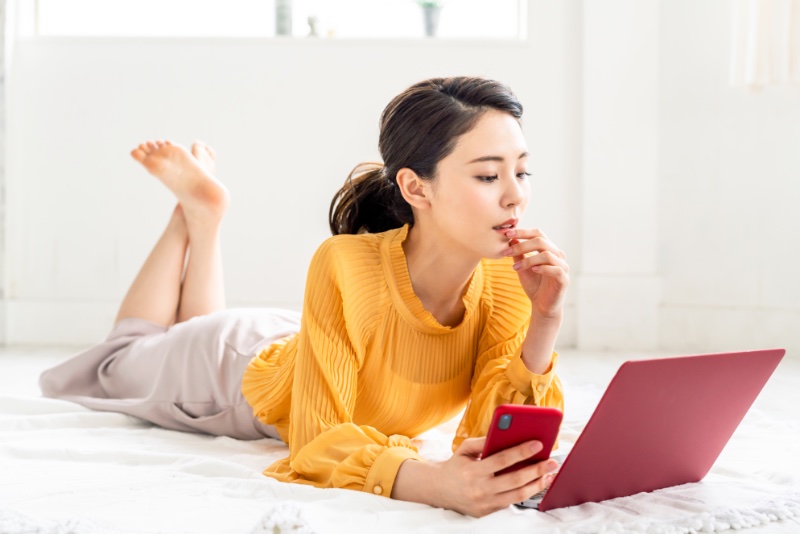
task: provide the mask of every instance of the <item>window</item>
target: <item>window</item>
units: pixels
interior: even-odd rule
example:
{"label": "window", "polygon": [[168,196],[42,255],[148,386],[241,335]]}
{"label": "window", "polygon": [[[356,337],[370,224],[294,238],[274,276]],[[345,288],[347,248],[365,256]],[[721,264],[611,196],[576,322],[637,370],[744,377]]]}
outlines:
{"label": "window", "polygon": [[[312,19],[319,38],[421,38],[425,36],[423,8],[414,0],[255,0],[21,0],[33,14],[33,34],[45,36],[162,36],[177,37],[202,36],[225,37],[272,37],[276,35],[276,3],[291,5],[292,37],[303,38],[309,36]],[[444,0],[439,13],[436,37],[467,39],[524,39],[525,0]]]}

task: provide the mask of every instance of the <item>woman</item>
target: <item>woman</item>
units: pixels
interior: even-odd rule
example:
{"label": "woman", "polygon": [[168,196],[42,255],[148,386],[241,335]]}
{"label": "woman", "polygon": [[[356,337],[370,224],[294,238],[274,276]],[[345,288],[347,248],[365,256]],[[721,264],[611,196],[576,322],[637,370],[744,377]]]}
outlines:
{"label": "woman", "polygon": [[[549,485],[556,462],[549,461],[496,477],[494,473],[536,453],[542,444],[530,442],[478,461],[494,408],[505,403],[563,406],[561,386],[554,372],[558,355],[553,350],[562,319],[569,270],[564,254],[539,230],[517,227],[530,198],[528,152],[520,125],[522,107],[508,87],[485,78],[434,78],[415,84],[391,101],[382,114],[379,147],[384,163],[358,165],[331,203],[330,224],[334,236],[321,244],[309,267],[302,315],[275,309],[225,310],[218,228],[228,205],[228,191],[214,177],[214,150],[197,142],[190,151],[169,141],[150,141],[133,150],[132,156],[176,194],[178,204],[167,227],[123,301],[113,330],[105,341],[42,374],[42,393],[95,408],[132,414],[169,428],[251,439],[277,437],[289,444],[290,456],[270,466],[264,473],[278,480],[353,489],[482,516],[533,495]],[[409,438],[452,418],[467,405],[453,444],[454,456],[445,462],[423,462]]]}

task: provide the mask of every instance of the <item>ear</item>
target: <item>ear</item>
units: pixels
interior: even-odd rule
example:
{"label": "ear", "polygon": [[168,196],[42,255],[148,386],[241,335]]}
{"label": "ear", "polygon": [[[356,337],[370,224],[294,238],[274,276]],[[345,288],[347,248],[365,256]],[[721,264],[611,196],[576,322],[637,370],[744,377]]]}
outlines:
{"label": "ear", "polygon": [[413,208],[421,209],[430,208],[430,203],[429,197],[430,193],[430,187],[429,183],[421,179],[414,171],[409,168],[402,168],[397,172],[396,179],[397,183],[403,197]]}

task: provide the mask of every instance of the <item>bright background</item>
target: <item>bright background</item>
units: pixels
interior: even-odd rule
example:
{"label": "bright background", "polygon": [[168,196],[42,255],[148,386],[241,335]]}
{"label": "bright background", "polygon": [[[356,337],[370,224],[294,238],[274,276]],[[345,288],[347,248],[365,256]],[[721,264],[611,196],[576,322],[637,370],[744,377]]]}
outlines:
{"label": "bright background", "polygon": [[[101,2],[39,0],[39,32],[29,17],[31,1],[5,3],[3,229],[0,333],[9,344],[87,345],[105,337],[124,293],[167,220],[174,204],[170,193],[127,155],[141,140],[166,137],[187,145],[200,138],[218,149],[218,176],[231,189],[233,204],[222,230],[228,305],[300,307],[307,265],[317,245],[329,235],[327,216],[330,199],[355,164],[377,158],[377,117],[391,98],[412,83],[431,76],[484,75],[509,83],[525,106],[524,131],[532,154],[533,200],[523,224],[541,227],[568,255],[573,277],[559,346],[591,350],[704,352],[782,346],[800,358],[800,213],[800,89],[780,84],[755,93],[730,84],[731,4],[728,0],[605,0],[536,0],[503,4],[504,16],[483,13],[495,2],[475,2],[457,25],[447,14],[458,13],[453,0],[441,10],[442,39],[421,39],[421,15],[414,3],[398,3],[367,32],[368,24],[336,23],[336,38],[271,38],[272,12],[265,12],[265,35],[181,28],[153,24],[139,36],[99,36],[86,25],[78,36],[45,21],[47,6],[72,4],[85,20],[102,12]],[[138,1],[138,11],[160,17],[157,6]],[[220,14],[220,28],[236,24]],[[296,35],[305,35],[304,24],[295,21]],[[233,11],[248,3],[242,0],[228,4]],[[241,16],[243,27],[257,27]]]}

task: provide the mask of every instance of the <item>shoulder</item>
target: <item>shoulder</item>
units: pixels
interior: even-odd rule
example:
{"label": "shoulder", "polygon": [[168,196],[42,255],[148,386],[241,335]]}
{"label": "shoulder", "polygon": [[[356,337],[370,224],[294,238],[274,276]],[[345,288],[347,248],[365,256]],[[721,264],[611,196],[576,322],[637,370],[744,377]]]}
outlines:
{"label": "shoulder", "polygon": [[515,325],[523,323],[529,318],[531,306],[530,301],[522,287],[517,273],[513,268],[513,258],[503,258],[501,259],[486,259],[482,260],[484,275],[484,285],[482,297],[484,305],[488,309],[490,318],[499,319]]}
{"label": "shoulder", "polygon": [[523,297],[527,298],[521,285],[518,274],[513,268],[513,258],[502,258],[500,259],[483,259],[482,264],[484,275],[484,295],[490,298],[497,296],[518,297]]}
{"label": "shoulder", "polygon": [[311,263],[320,262],[334,263],[356,261],[372,255],[378,256],[382,234],[359,234],[355,235],[347,234],[340,234],[328,238],[320,244],[315,253]]}
{"label": "shoulder", "polygon": [[322,303],[329,304],[336,301],[342,306],[348,329],[355,338],[363,340],[369,338],[369,332],[379,318],[380,311],[390,299],[381,261],[381,245],[384,237],[380,234],[342,234],[327,238],[317,249],[311,262],[307,280],[307,295],[314,297],[306,301],[306,305],[318,306]]}
{"label": "shoulder", "polygon": [[355,282],[365,282],[374,277],[382,275],[380,247],[384,234],[341,234],[328,238],[319,245],[312,258],[309,268],[309,276],[318,280],[327,280],[340,286],[348,286]]}

